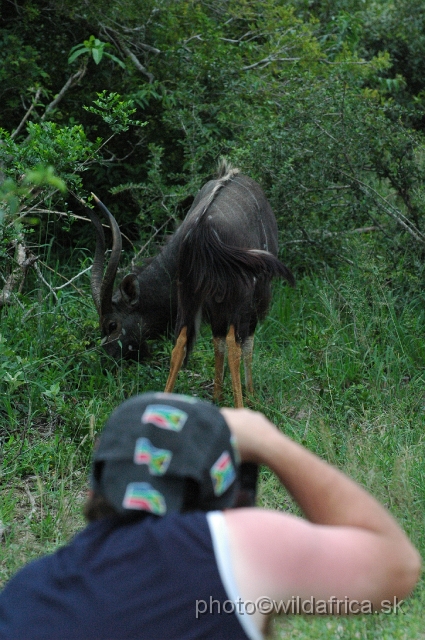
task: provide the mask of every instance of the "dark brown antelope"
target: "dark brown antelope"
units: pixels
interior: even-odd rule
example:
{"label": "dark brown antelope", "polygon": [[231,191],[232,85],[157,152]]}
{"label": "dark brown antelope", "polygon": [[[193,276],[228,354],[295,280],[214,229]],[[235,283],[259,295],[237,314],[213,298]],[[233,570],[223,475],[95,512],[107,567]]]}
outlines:
{"label": "dark brown antelope", "polygon": [[146,340],[163,334],[174,322],[177,339],[172,353],[170,371],[165,390],[172,393],[180,367],[191,353],[202,318],[211,325],[215,357],[214,400],[221,401],[225,354],[227,347],[235,407],[243,406],[240,373],[241,357],[244,363],[246,388],[249,393],[253,393],[252,362],[254,334],[258,322],[266,316],[271,296],[271,279],[283,276],[293,287],[295,280],[289,269],[277,259],[277,224],[269,204],[259,184],[222,162],[218,178],[207,183],[199,192],[183,223],[148,266],[124,277],[117,290],[112,293],[121,250],[121,235],[116,221],[103,204],[96,199],[110,224],[113,236],[113,246],[106,272],[103,278],[105,240],[100,220],[91,212],[98,236],[92,274],[92,293],[99,315],[104,349],[115,358],[123,357],[142,360],[148,352]]}

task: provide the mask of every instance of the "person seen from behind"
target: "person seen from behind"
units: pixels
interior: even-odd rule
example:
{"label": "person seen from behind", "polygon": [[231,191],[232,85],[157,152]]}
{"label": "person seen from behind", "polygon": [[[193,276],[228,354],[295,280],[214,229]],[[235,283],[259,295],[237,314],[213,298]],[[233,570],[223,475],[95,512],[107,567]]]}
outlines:
{"label": "person seen from behind", "polygon": [[[193,397],[149,392],[126,400],[110,415],[93,456],[91,493],[85,508],[88,525],[65,547],[22,568],[0,593],[0,640],[89,640],[158,639],[260,640],[266,632],[271,616],[278,613],[353,613],[384,610],[408,596],[419,578],[420,556],[391,514],[355,482],[279,431],[265,416],[247,409],[221,409]],[[257,465],[265,465],[273,471],[303,511],[305,518],[253,506],[237,506],[253,500]]]}

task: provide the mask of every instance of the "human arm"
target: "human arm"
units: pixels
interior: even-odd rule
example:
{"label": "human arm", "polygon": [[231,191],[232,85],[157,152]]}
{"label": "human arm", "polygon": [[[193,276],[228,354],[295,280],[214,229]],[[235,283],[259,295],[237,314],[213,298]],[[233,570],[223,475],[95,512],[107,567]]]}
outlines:
{"label": "human arm", "polygon": [[370,601],[375,608],[379,609],[383,600],[404,597],[412,590],[419,576],[420,556],[389,512],[362,488],[342,473],[284,435],[262,415],[246,409],[223,409],[222,412],[236,440],[242,460],[264,464],[273,470],[301,508],[309,521],[286,514],[255,509],[232,510],[225,513],[236,577],[244,598],[254,600],[262,595],[279,600],[298,596],[304,599],[336,597]]}

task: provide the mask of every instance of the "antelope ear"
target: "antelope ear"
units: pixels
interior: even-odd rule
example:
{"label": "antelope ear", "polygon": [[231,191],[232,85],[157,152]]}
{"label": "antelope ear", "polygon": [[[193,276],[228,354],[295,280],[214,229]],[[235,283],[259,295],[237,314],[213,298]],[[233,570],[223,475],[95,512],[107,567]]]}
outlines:
{"label": "antelope ear", "polygon": [[139,282],[135,274],[129,274],[125,276],[120,285],[120,290],[123,298],[125,302],[131,306],[135,306],[139,300],[140,291]]}

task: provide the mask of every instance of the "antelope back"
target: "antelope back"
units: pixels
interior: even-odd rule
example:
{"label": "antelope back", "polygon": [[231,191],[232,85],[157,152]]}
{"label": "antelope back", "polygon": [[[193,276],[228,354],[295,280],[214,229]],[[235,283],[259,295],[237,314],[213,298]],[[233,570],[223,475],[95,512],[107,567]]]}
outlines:
{"label": "antelope back", "polygon": [[231,323],[236,327],[244,326],[243,335],[238,336],[243,342],[249,331],[266,313],[270,298],[270,282],[273,277],[283,277],[293,286],[295,281],[289,269],[277,259],[277,224],[270,206],[260,186],[253,180],[233,170],[220,179],[207,183],[198,194],[179,232],[181,237],[178,272],[179,301],[176,334],[180,333],[183,326],[187,328],[187,354],[191,352],[202,312],[209,318],[215,336],[225,336]]}
{"label": "antelope back", "polygon": [[208,219],[211,226],[219,236],[221,241],[227,244],[247,249],[259,249],[267,251],[276,256],[278,251],[278,233],[277,224],[271,207],[261,187],[253,179],[234,171],[218,180],[213,180],[206,183],[197,195],[191,208],[182,226],[181,231],[203,218]]}

